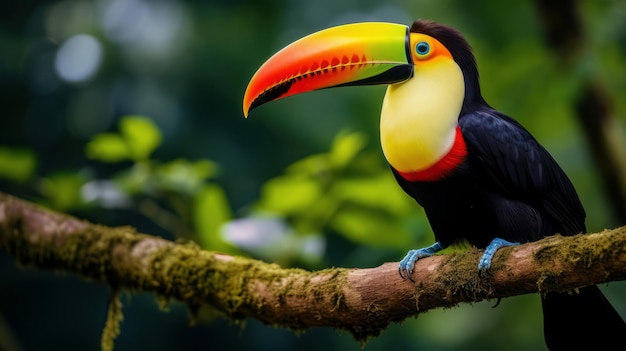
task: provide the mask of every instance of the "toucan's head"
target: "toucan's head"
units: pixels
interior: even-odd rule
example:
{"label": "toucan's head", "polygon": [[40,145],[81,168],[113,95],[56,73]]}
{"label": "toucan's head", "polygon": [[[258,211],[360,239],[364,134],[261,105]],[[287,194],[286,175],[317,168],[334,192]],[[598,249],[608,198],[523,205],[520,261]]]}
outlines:
{"label": "toucan's head", "polygon": [[305,37],[282,49],[261,66],[251,80],[245,93],[243,107],[245,117],[254,108],[271,101],[299,93],[338,86],[384,84],[388,85],[381,111],[380,132],[382,150],[389,164],[404,178],[411,181],[430,181],[444,177],[465,158],[465,145],[459,133],[458,121],[463,111],[484,103],[480,93],[476,63],[470,48],[465,39],[455,29],[429,21],[417,20],[411,27],[388,23],[356,23],[330,28]]}
{"label": "toucan's head", "polygon": [[430,21],[416,20],[410,29],[404,25],[377,22],[348,24],[323,30],[305,37],[289,45],[270,58],[260,67],[251,80],[244,95],[243,110],[245,117],[253,109],[265,103],[299,93],[337,86],[357,85],[392,84],[407,81],[422,69],[426,69],[435,62],[446,60],[454,61],[463,72],[465,89],[465,104],[481,101],[476,64],[469,45],[459,32],[450,27]]}

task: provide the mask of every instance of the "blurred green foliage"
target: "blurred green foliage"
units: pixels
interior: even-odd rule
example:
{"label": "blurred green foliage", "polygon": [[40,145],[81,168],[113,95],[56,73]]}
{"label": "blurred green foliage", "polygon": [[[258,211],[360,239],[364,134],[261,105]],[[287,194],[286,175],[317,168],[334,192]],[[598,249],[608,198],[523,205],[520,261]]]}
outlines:
{"label": "blurred green foliage", "polygon": [[[133,225],[141,231],[174,239],[193,240],[208,249],[248,255],[311,269],[335,266],[365,267],[400,259],[408,249],[432,244],[432,235],[421,209],[399,189],[385,163],[378,144],[378,119],[384,87],[365,87],[316,92],[271,103],[256,110],[248,121],[242,118],[241,101],[248,79],[265,59],[286,44],[313,31],[348,22],[375,20],[409,24],[416,18],[428,18],[455,26],[465,34],[476,51],[485,99],[495,107],[519,120],[546,146],[571,177],[588,212],[589,231],[621,225],[612,218],[573,111],[582,78],[594,73],[606,84],[621,122],[626,114],[626,4],[621,1],[579,1],[589,41],[581,44],[584,58],[565,68],[558,64],[545,46],[533,2],[484,0],[412,1],[403,0],[287,1],[50,0],[10,2],[0,16],[0,191],[30,199],[94,222],[110,225]],[[106,310],[107,288],[78,279],[18,268],[10,257],[0,255],[0,339],[0,346],[13,345],[13,349],[81,350],[97,348]],[[128,295],[117,349],[185,350],[190,349],[361,350],[350,337],[322,327],[299,335],[250,321],[242,329],[217,318],[190,328],[184,308],[174,302],[169,313],[160,312],[150,295]],[[417,349],[440,350],[535,350],[543,348],[539,299],[533,295],[504,300],[495,310],[490,302],[429,313],[391,328],[365,346],[364,350]],[[604,290],[619,310],[625,313],[624,284],[613,284]]]}
{"label": "blurred green foliage", "polygon": [[[411,235],[407,224],[410,218],[421,212],[412,200],[400,191],[388,168],[383,166],[373,154],[361,153],[365,145],[365,135],[361,133],[350,133],[340,132],[336,137],[328,152],[309,156],[288,166],[284,175],[268,180],[262,187],[259,201],[255,206],[256,211],[274,213],[290,219],[296,231],[302,233],[323,233],[331,230],[356,244],[393,247],[402,250],[415,242]],[[420,216],[423,222],[425,216]]]}
{"label": "blurred green foliage", "polygon": [[146,161],[154,150],[161,142],[162,136],[160,131],[156,125],[150,120],[144,117],[138,116],[127,116],[120,120],[119,127],[120,133],[101,133],[94,136],[87,146],[86,153],[88,158],[99,160],[105,162],[114,162],[129,159],[135,162]]}
{"label": "blurred green foliage", "polygon": [[19,183],[23,183],[32,177],[36,171],[37,163],[36,156],[32,150],[20,148],[15,148],[0,146],[0,178]]}

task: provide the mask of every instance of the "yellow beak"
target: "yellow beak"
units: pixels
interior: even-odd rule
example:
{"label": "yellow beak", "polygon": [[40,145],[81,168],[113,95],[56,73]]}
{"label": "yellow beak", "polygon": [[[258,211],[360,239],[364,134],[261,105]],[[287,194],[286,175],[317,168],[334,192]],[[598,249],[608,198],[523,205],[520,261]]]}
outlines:
{"label": "yellow beak", "polygon": [[289,45],[278,52],[264,63],[256,72],[249,83],[244,96],[243,105],[243,112],[246,118],[251,110],[265,103],[292,95],[335,86],[356,85],[391,84],[407,80],[413,75],[413,65],[409,45],[409,31],[407,26],[389,23],[372,22],[343,25],[316,32]]}

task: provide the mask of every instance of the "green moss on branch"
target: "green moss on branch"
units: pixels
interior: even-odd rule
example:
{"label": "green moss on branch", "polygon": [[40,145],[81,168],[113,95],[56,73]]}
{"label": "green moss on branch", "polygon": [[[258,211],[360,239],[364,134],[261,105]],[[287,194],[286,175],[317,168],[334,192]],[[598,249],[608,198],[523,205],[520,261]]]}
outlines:
{"label": "green moss on branch", "polygon": [[[313,272],[297,269],[284,269],[275,264],[203,250],[193,243],[176,243],[137,232],[131,227],[112,228],[96,225],[46,210],[35,205],[0,193],[0,251],[5,251],[23,265],[74,273],[89,279],[106,282],[115,291],[122,289],[153,292],[162,302],[177,299],[187,304],[191,311],[197,311],[199,306],[210,306],[236,321],[252,317],[268,324],[298,330],[318,326],[327,326],[349,331],[360,342],[378,334],[390,324],[433,308],[450,307],[457,304],[538,292],[570,290],[586,285],[626,279],[626,227],[595,234],[566,237],[554,236],[540,241],[500,250],[495,255],[492,267],[488,274],[480,275],[476,268],[481,252],[477,250],[425,258],[417,261],[413,275],[414,283],[397,275],[397,263],[387,263],[375,268],[361,269],[334,268]],[[115,297],[109,307],[109,319],[103,334],[103,348],[112,344],[121,320],[121,308]]]}

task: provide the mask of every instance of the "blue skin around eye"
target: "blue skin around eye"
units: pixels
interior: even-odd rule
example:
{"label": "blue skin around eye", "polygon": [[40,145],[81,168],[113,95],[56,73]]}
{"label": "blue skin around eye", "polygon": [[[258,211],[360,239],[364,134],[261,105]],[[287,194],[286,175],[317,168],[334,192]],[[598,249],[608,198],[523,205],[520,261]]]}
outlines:
{"label": "blue skin around eye", "polygon": [[425,42],[421,42],[416,45],[416,52],[421,55],[424,55],[428,53],[430,49],[430,47],[428,43]]}

